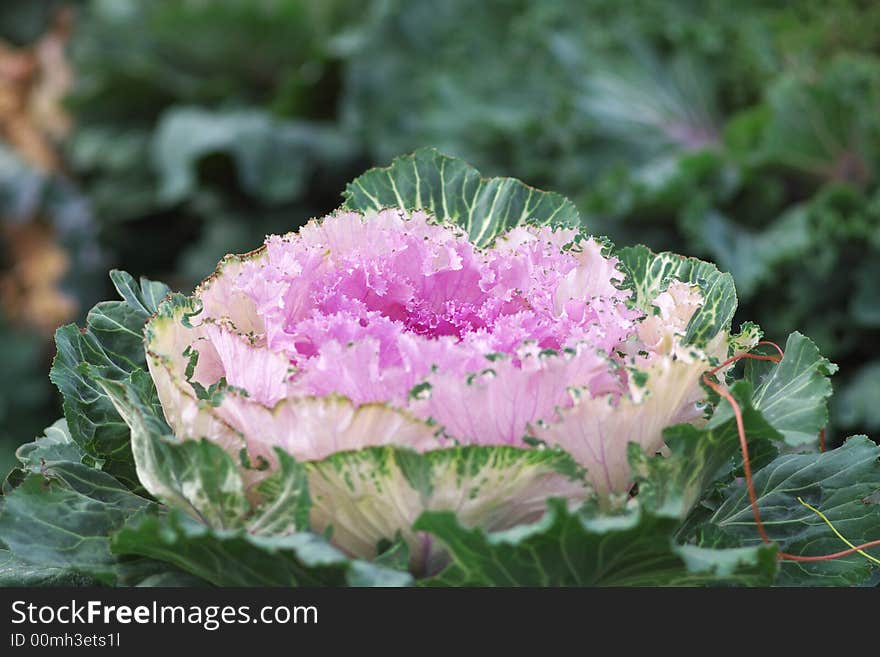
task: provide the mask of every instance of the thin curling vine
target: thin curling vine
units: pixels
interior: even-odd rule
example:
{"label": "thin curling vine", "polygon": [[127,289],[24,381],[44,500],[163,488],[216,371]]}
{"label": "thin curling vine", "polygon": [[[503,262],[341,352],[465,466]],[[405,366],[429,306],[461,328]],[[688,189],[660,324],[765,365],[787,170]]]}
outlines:
{"label": "thin curling vine", "polygon": [[[769,544],[773,542],[768,536],[763,524],[756,493],[749,456],[748,444],[741,409],[736,399],[725,387],[712,378],[720,371],[742,359],[761,360],[779,363],[785,355],[783,349],[776,343],[769,341],[759,341],[756,346],[764,345],[771,346],[778,352],[778,356],[747,353],[737,354],[727,359],[721,364],[712,368],[703,375],[703,382],[723,398],[730,404],[735,416],[743,464],[744,475],[755,524],[763,542]],[[856,546],[852,545],[833,525],[821,511],[808,504],[798,497],[798,502],[813,512],[823,520],[841,540],[850,545],[849,549],[823,555],[807,556],[778,552],[778,559],[799,562],[813,562],[833,560],[857,553],[880,565],[880,561],[863,551],[869,548],[880,546],[880,540],[869,541]],[[825,429],[820,432],[820,451],[825,452],[824,438]]]}
{"label": "thin curling vine", "polygon": [[839,531],[823,512],[798,497],[798,502],[821,518],[841,541],[845,543],[851,548],[872,562],[880,565],[880,559],[874,557],[863,550],[864,546],[855,546],[844,536]]}

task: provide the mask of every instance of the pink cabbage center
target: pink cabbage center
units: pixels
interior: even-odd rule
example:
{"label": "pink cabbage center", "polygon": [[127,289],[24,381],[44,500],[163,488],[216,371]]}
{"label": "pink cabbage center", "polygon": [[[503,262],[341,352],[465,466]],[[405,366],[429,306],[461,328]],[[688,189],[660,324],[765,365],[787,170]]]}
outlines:
{"label": "pink cabbage center", "polygon": [[[246,364],[225,363],[228,382],[249,392],[251,400],[270,406],[286,397],[339,394],[358,404],[384,401],[444,425],[447,435],[463,442],[512,443],[521,440],[526,424],[550,415],[556,407],[571,405],[570,387],[586,389],[592,395],[624,393],[627,383],[620,352],[634,336],[640,314],[627,307],[628,292],[617,288],[622,278],[615,259],[603,256],[601,244],[570,229],[518,227],[498,238],[492,248],[478,249],[461,230],[451,225],[431,223],[425,213],[404,214],[390,210],[367,216],[342,212],[308,224],[295,234],[268,237],[263,254],[244,263],[232,286],[253,302],[265,332],[255,338],[264,348],[281,357],[276,379],[255,381]],[[519,407],[503,413],[493,427],[462,421],[463,393],[490,392],[489,404]],[[223,329],[217,328],[213,341],[222,355],[230,350],[221,348]]]}

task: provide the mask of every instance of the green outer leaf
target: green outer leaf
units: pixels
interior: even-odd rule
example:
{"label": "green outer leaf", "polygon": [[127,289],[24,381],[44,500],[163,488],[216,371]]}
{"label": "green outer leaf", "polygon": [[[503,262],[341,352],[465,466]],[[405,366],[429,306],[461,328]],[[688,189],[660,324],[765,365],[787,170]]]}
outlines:
{"label": "green outer leaf", "polygon": [[217,586],[341,586],[347,584],[354,586],[407,586],[413,582],[409,574],[369,563],[352,561],[321,537],[310,532],[273,537],[254,536],[242,531],[214,530],[178,512],[166,516],[146,515],[138,522],[123,528],[112,537],[112,548],[115,554],[137,554],[169,562],[182,569]]}
{"label": "green outer leaf", "polygon": [[[821,429],[827,425],[828,419],[827,401],[833,390],[828,377],[837,370],[837,366],[822,357],[814,343],[797,331],[789,335],[785,346],[783,359],[777,364],[759,361],[750,361],[746,364],[744,377],[755,389],[750,402],[778,433],[776,440],[783,441],[792,446],[815,443]],[[730,405],[722,401],[716,409],[711,422],[715,426],[733,419],[733,412]],[[767,348],[765,352],[775,354],[773,350]]]}
{"label": "green outer leaf", "polygon": [[426,512],[416,523],[415,528],[429,532],[445,543],[454,562],[438,575],[421,583],[428,585],[496,586],[674,586],[721,584],[766,585],[771,583],[776,571],[775,546],[758,546],[747,551],[705,550],[675,546],[671,537],[680,523],[677,519],[655,515],[638,508],[626,515],[590,517],[568,511],[562,500],[550,499],[546,515],[539,522],[496,533],[462,527],[452,512]]}
{"label": "green outer leaf", "polygon": [[98,582],[93,578],[65,567],[50,567],[34,564],[17,557],[9,550],[0,548],[0,587],[49,587],[92,586]]}
{"label": "green outer leaf", "polygon": [[83,460],[84,452],[71,438],[66,421],[62,418],[46,429],[43,437],[38,437],[35,441],[21,445],[16,452],[16,456],[25,470],[35,473],[41,473],[46,466],[58,462],[64,462],[79,463]]}
{"label": "green outer leaf", "polygon": [[82,331],[74,325],[62,326],[56,333],[57,353],[49,377],[64,397],[63,410],[72,437],[90,458],[102,464],[103,468],[134,489],[139,487],[129,444],[130,431],[116,411],[111,401],[91,376],[92,371],[99,370],[106,379],[124,380],[134,371],[145,366],[142,338],[143,327],[150,314],[156,311],[158,302],[169,290],[164,284],[142,279],[139,288],[128,273],[113,270],[110,277],[124,301],[99,302],[88,314],[86,329]]}
{"label": "green outer leaf", "polygon": [[103,467],[134,487],[138,485],[129,445],[129,430],[116,412],[110,401],[93,380],[79,369],[79,363],[95,363],[104,366],[107,376],[122,377],[127,373],[112,363],[101,345],[92,333],[82,333],[74,324],[58,328],[55,335],[57,351],[49,378],[59,389],[64,397],[63,410],[72,436],[91,459],[103,463]]}
{"label": "green outer leaf", "polygon": [[623,285],[633,289],[635,305],[647,313],[653,310],[653,298],[666,289],[671,281],[678,280],[698,285],[702,293],[703,303],[690,320],[685,337],[686,343],[702,346],[722,331],[728,331],[737,305],[737,299],[733,279],[729,274],[720,272],[713,264],[667,252],[656,254],[643,245],[624,248],[614,252],[628,276]]}
{"label": "green outer leaf", "polygon": [[344,195],[346,208],[363,211],[395,208],[430,211],[440,220],[454,223],[466,230],[471,241],[480,246],[488,245],[498,235],[516,226],[525,224],[576,227],[581,225],[580,217],[573,203],[559,194],[540,191],[512,178],[482,178],[478,171],[461,160],[443,154],[432,148],[422,148],[409,155],[396,158],[389,167],[372,169],[348,184]]}
{"label": "green outer leaf", "polygon": [[147,317],[156,312],[159,304],[170,291],[166,284],[141,277],[139,287],[131,275],[124,271],[113,269],[110,273],[110,277],[115,287],[127,305],[142,315]]}
{"label": "green outer leaf", "polygon": [[[824,513],[847,539],[856,544],[880,538],[880,505],[870,497],[880,491],[880,447],[863,436],[849,438],[842,447],[825,453],[789,454],[779,457],[754,474],[754,482],[763,521],[770,538],[778,543],[782,551],[799,555],[819,555],[837,552],[847,547],[820,518],[797,501],[798,496]],[[724,491],[723,500],[717,503],[703,529],[706,540],[730,539],[744,546],[760,543],[744,483],[739,483]],[[780,583],[791,585],[849,585],[859,583],[870,575],[871,563],[861,555],[856,554],[831,561],[798,564],[783,562]]]}
{"label": "green outer leaf", "polygon": [[309,515],[311,504],[307,475],[305,467],[280,448],[274,448],[278,462],[278,469],[260,483],[256,489],[262,500],[254,512],[254,518],[247,529],[254,534],[269,535],[283,535],[309,527]]}
{"label": "green outer leaf", "polygon": [[785,346],[783,359],[776,365],[755,392],[754,403],[768,421],[784,436],[786,443],[793,446],[815,442],[820,431],[828,423],[827,399],[832,395],[832,387],[828,376],[837,371],[837,366],[821,356],[817,347],[808,337],[796,332],[789,336]]}
{"label": "green outer leaf", "polygon": [[140,478],[154,494],[166,504],[182,509],[212,526],[223,528],[233,527],[243,522],[250,507],[245,495],[245,487],[237,466],[230,455],[219,446],[206,439],[182,441],[174,437],[161,416],[145,401],[146,385],[138,385],[142,379],[149,379],[148,375],[141,373],[126,384],[102,378],[96,379],[131,429],[131,445]]}
{"label": "green outer leaf", "polygon": [[[66,420],[61,419],[46,430],[44,436],[19,448],[17,455],[22,464],[7,481],[0,507],[0,529],[0,586],[78,586],[114,583],[120,586],[197,585],[197,580],[164,564],[139,558],[122,560],[108,556],[107,548],[110,531],[152,506],[151,502],[136,495],[109,474],[82,462],[84,453],[67,432]],[[8,535],[11,550],[1,548]]]}
{"label": "green outer leaf", "polygon": [[251,509],[245,495],[245,486],[238,468],[228,453],[207,439],[175,442],[173,435],[154,439],[155,453],[161,454],[158,473],[165,477],[202,521],[214,528],[232,528],[242,525]]}
{"label": "green outer leaf", "polygon": [[46,478],[39,475],[30,475],[17,487],[3,497],[0,509],[0,538],[16,557],[36,566],[45,566],[52,572],[60,569],[69,573],[81,573],[108,584],[114,583],[118,575],[118,563],[109,550],[109,533],[123,525],[129,517],[148,508],[151,503],[132,493],[107,474],[82,464],[64,463],[55,466]]}

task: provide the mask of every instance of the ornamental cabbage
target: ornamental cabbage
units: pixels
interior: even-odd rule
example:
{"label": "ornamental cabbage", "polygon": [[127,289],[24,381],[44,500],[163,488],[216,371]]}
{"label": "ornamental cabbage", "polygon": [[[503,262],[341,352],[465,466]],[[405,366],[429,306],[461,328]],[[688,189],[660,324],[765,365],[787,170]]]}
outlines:
{"label": "ornamental cabbage", "polygon": [[[425,560],[433,555],[408,529],[425,508],[456,508],[467,523],[498,529],[538,518],[549,495],[581,503],[592,490],[605,497],[627,491],[633,483],[627,458],[631,441],[653,455],[663,448],[662,428],[674,423],[700,421],[700,375],[729,352],[726,332],[719,332],[702,349],[685,343],[686,328],[703,301],[698,286],[675,280],[653,298],[648,314],[636,307],[617,259],[600,242],[574,229],[520,225],[499,235],[487,249],[474,245],[463,230],[422,211],[385,210],[364,212],[342,211],[308,223],[296,233],[268,237],[263,247],[247,255],[227,257],[191,298],[176,297],[164,303],[146,328],[147,362],[167,421],[178,439],[205,438],[242,457],[242,473],[253,502],[259,504],[258,486],[279,467],[277,448],[308,465],[312,528],[323,531],[332,526],[336,545],[357,556],[372,557],[380,540],[402,533]],[[513,447],[506,462],[487,464],[464,477],[447,462],[429,500],[409,494],[405,470],[353,461],[321,463],[330,456],[390,444],[423,453],[470,445]],[[164,497],[146,465],[139,463],[139,477],[150,492]],[[565,451],[586,474],[562,467],[555,447]]]}

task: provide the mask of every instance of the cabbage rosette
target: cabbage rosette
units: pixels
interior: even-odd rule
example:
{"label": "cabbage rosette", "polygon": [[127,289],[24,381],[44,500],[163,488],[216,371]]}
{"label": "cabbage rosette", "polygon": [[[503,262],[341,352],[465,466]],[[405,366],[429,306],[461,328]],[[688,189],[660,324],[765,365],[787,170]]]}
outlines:
{"label": "cabbage rosette", "polygon": [[[219,506],[214,496],[181,484],[156,448],[157,435],[122,402],[120,410],[132,427],[132,444],[140,482],[158,499],[218,527],[244,527],[253,534],[285,534],[308,528],[332,537],[333,544],[353,556],[372,560],[386,541],[405,540],[414,571],[433,572],[443,563],[443,551],[428,534],[412,529],[424,511],[452,510],[463,525],[493,532],[540,519],[548,498],[561,498],[572,509],[591,498],[607,509],[623,504],[634,483],[630,465],[631,443],[650,456],[664,451],[663,428],[683,422],[700,423],[705,412],[701,375],[731,352],[732,288],[710,264],[636,249],[614,256],[609,245],[561,222],[530,215],[527,201],[516,223],[490,212],[469,225],[426,209],[359,207],[353,204],[284,236],[269,236],[261,248],[242,256],[228,256],[190,298],[172,294],[145,326],[147,362],[165,421],[176,441],[207,441],[228,453],[237,465],[220,487],[231,499]],[[278,490],[287,488],[308,499],[307,514]],[[542,202],[555,195],[529,190]]]}

